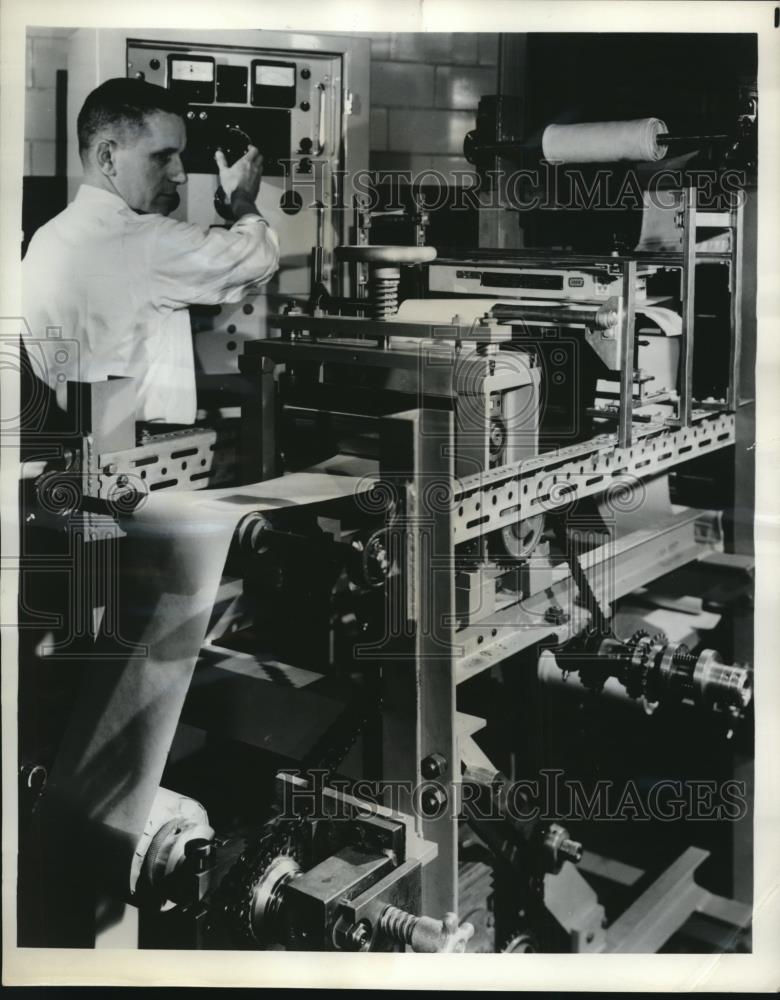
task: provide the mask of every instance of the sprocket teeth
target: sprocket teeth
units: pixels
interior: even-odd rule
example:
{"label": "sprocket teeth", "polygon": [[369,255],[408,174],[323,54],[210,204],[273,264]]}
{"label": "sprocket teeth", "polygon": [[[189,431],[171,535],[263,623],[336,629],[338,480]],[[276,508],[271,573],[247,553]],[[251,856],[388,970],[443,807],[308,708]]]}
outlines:
{"label": "sprocket teeth", "polygon": [[273,860],[281,856],[292,857],[300,861],[300,849],[294,838],[294,830],[282,829],[281,835],[274,835],[274,827],[279,821],[272,820],[266,830],[257,838],[255,850],[247,846],[218,891],[226,901],[220,908],[228,933],[239,947],[256,948],[261,944],[254,935],[252,924],[252,907],[255,889]]}

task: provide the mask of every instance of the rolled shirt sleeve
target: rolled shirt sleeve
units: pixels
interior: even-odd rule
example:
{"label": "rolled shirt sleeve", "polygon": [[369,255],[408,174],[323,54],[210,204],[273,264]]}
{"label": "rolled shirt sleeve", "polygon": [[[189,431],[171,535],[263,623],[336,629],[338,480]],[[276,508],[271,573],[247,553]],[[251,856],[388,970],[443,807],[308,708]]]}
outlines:
{"label": "rolled shirt sleeve", "polygon": [[205,231],[198,226],[167,219],[156,227],[151,250],[150,271],[154,278],[155,298],[159,307],[178,308],[189,305],[211,305],[237,302],[255,287],[266,283],[279,268],[279,243],[276,234],[260,216],[250,214],[242,217],[229,230],[218,227]]}

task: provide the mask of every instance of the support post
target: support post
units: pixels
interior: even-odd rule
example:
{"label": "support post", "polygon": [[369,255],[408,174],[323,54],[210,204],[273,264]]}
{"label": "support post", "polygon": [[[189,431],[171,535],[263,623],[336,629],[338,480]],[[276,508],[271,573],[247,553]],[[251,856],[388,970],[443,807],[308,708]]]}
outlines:
{"label": "support post", "polygon": [[618,447],[630,447],[632,440],[634,368],[635,312],[634,304],[636,281],[636,261],[625,262],[622,279],[622,302],[620,335],[621,339],[621,360],[620,393],[618,421]]}
{"label": "support post", "polygon": [[691,426],[693,391],[692,387],[693,373],[693,346],[695,311],[696,230],[696,187],[688,187],[683,190],[682,208],[683,212],[683,256],[682,279],[683,308],[682,319],[678,422],[681,427]]}
{"label": "support post", "polygon": [[743,258],[743,211],[738,197],[729,212],[731,227],[730,297],[730,331],[729,384],[727,396],[728,409],[735,411],[740,403],[740,367],[742,351],[742,280]]}
{"label": "support post", "polygon": [[381,426],[380,473],[397,500],[387,532],[393,574],[389,583],[388,633],[383,652],[383,779],[399,782],[398,808],[414,816],[417,833],[437,844],[438,856],[422,870],[422,907],[425,914],[438,917],[449,911],[457,912],[457,844],[460,771],[456,738],[454,649],[455,630],[452,501],[454,421],[451,412],[420,409],[386,417]]}
{"label": "support post", "polygon": [[254,355],[246,353],[239,360],[240,371],[256,383],[257,392],[241,402],[240,463],[242,481],[247,483],[274,478],[278,473],[276,453],[276,404],[275,362],[270,358],[259,354]]}

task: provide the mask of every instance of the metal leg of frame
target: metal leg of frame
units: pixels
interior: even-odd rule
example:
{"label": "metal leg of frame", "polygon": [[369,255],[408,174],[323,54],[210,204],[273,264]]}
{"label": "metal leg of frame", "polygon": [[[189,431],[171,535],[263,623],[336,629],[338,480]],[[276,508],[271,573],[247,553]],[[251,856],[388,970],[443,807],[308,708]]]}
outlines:
{"label": "metal leg of frame", "polygon": [[684,215],[682,284],[683,288],[683,309],[681,335],[680,380],[678,420],[680,426],[687,427],[691,425],[692,409],[693,344],[695,309],[696,226],[696,188],[686,188],[683,192],[683,211]]}
{"label": "metal leg of frame", "polygon": [[620,333],[621,341],[621,367],[618,436],[618,447],[630,447],[632,440],[634,364],[635,318],[634,302],[636,278],[636,262],[630,261],[625,264],[622,283],[622,320]]}
{"label": "metal leg of frame", "polygon": [[[417,833],[437,844],[438,856],[422,870],[422,911],[435,917],[457,909],[457,851],[459,766],[456,737],[455,688],[453,532],[451,507],[453,416],[448,412],[422,409],[386,417],[381,428],[380,477],[393,487],[398,499],[398,519],[389,527],[388,547],[398,571],[390,579],[393,606],[387,609],[400,635],[388,637],[383,654],[383,779],[399,782],[398,807],[414,816]],[[421,763],[430,757],[436,779],[423,781]]]}
{"label": "metal leg of frame", "polygon": [[240,444],[241,454],[240,462],[242,479],[246,483],[273,478],[277,475],[276,444],[276,404],[275,363],[269,358],[263,357],[246,361],[241,370],[256,382],[257,392],[250,402],[242,403]]}
{"label": "metal leg of frame", "polygon": [[736,410],[739,404],[740,390],[740,373],[742,326],[742,268],[743,246],[743,214],[742,205],[737,201],[730,210],[732,238],[730,272],[730,331],[729,385],[727,396],[727,405],[730,410]]}

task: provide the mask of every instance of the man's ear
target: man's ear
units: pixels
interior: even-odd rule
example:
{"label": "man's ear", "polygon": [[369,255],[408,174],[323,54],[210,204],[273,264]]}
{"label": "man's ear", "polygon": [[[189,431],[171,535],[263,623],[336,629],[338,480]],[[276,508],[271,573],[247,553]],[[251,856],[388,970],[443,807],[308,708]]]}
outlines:
{"label": "man's ear", "polygon": [[114,141],[109,139],[100,139],[96,145],[95,150],[95,156],[98,167],[102,173],[108,176],[114,176],[116,173],[116,167],[114,157],[115,149],[116,145]]}

